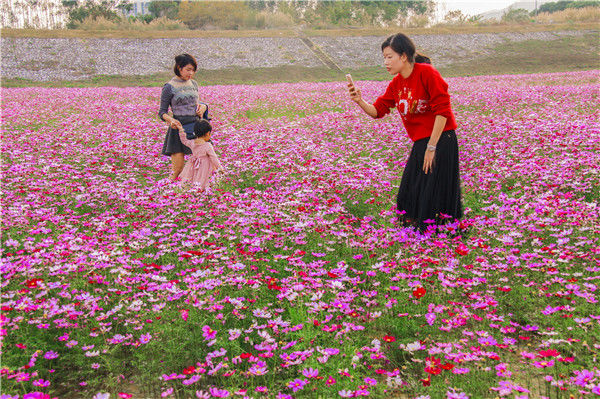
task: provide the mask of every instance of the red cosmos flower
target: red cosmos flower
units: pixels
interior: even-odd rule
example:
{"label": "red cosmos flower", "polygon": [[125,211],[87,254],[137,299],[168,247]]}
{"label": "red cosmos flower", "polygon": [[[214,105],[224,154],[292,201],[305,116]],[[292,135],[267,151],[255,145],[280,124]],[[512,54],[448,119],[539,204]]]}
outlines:
{"label": "red cosmos flower", "polygon": [[426,367],[424,371],[433,375],[439,375],[442,371],[443,370],[439,367]]}
{"label": "red cosmos flower", "polygon": [[383,338],[384,341],[390,343],[397,341],[395,340],[397,339],[393,336],[387,335],[386,334]]}
{"label": "red cosmos flower", "polygon": [[442,371],[441,366],[440,368],[441,360],[434,357],[428,357],[426,358],[425,367],[425,372],[435,375],[439,375]]}
{"label": "red cosmos flower", "polygon": [[574,357],[570,357],[562,358],[564,357],[559,357],[557,360],[561,362],[565,362],[570,363],[574,362]]}
{"label": "red cosmos flower", "polygon": [[183,374],[187,375],[192,374],[196,371],[196,370],[195,366],[189,366],[183,370]]}
{"label": "red cosmos flower", "polygon": [[336,274],[331,272],[329,272],[327,273],[328,277],[333,278],[337,278],[340,276]]}
{"label": "red cosmos flower", "polygon": [[253,355],[250,353],[242,353],[240,356],[241,359],[247,359],[251,357]]}
{"label": "red cosmos flower", "polygon": [[28,280],[25,283],[28,288],[37,288],[38,286],[38,282],[43,282],[44,280],[39,278],[36,278]]}
{"label": "red cosmos flower", "polygon": [[464,244],[460,244],[455,250],[455,252],[459,255],[466,255],[470,252],[469,248],[465,245]]}
{"label": "red cosmos flower", "polygon": [[538,356],[543,358],[550,357],[555,357],[560,356],[560,352],[554,349],[551,349],[547,350],[541,350],[538,352]]}
{"label": "red cosmos flower", "polygon": [[420,379],[420,382],[421,380],[423,386],[430,386],[431,382],[430,376],[429,376],[425,379]]}
{"label": "red cosmos flower", "polygon": [[418,299],[422,297],[426,294],[426,290],[424,287],[420,286],[418,287],[412,291],[412,294],[414,298]]}
{"label": "red cosmos flower", "polygon": [[451,363],[446,363],[443,365],[441,365],[441,368],[445,370],[450,370],[454,368],[454,365]]}
{"label": "red cosmos flower", "polygon": [[313,325],[316,327],[320,326],[322,324],[317,320],[313,320]]}

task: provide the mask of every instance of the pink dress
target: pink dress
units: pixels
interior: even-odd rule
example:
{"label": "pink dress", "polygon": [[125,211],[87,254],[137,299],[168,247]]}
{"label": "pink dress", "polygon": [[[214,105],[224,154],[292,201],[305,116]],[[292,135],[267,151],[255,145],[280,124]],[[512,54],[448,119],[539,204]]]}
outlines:
{"label": "pink dress", "polygon": [[179,131],[179,135],[182,143],[187,146],[192,150],[192,155],[188,157],[187,161],[181,174],[182,181],[187,181],[201,185],[202,189],[206,188],[209,184],[210,178],[215,170],[219,170],[223,168],[217,156],[211,143],[201,140],[199,144],[194,140],[187,140],[185,132]]}

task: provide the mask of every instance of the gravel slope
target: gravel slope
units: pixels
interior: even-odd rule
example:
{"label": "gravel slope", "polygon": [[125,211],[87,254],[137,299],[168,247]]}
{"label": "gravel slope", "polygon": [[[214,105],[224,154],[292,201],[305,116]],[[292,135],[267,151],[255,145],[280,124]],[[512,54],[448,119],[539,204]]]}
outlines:
{"label": "gravel slope", "polygon": [[[311,67],[324,65],[299,38],[204,38],[182,39],[137,39],[1,38],[1,73],[4,78],[22,78],[40,81],[84,79],[96,75],[145,75],[168,71],[172,67],[174,55],[187,51],[197,57],[200,69],[221,69],[231,67],[245,67],[250,68],[279,66],[289,64]],[[439,67],[458,60],[468,60],[490,51],[490,47],[508,41],[516,42],[527,40],[555,40],[564,36],[583,35],[592,31],[561,31],[557,32],[450,34],[416,35],[412,36],[418,48],[430,56]],[[380,44],[386,37],[367,36],[363,37],[312,37],[313,42],[329,55],[338,66],[349,68],[380,65],[381,61]]]}

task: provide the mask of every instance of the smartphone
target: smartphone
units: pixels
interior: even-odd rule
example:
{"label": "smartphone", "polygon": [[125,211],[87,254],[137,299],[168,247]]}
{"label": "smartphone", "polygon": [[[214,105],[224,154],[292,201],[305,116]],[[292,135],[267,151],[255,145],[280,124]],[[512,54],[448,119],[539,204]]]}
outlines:
{"label": "smartphone", "polygon": [[353,86],[354,86],[354,84],[351,74],[347,74],[345,75],[348,82],[349,83]]}

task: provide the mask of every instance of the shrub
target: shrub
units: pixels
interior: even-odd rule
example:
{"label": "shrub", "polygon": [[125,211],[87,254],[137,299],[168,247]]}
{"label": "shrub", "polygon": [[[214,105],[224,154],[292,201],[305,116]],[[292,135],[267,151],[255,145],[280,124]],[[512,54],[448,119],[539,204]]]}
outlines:
{"label": "shrub", "polygon": [[578,9],[574,8],[564,9],[566,10],[550,13],[547,12],[538,14],[535,18],[535,21],[539,23],[550,23],[573,22],[596,22],[600,21],[600,7],[587,7]]}
{"label": "shrub", "polygon": [[504,13],[502,17],[502,22],[515,22],[520,23],[527,22],[531,22],[531,18],[528,11],[525,9],[520,8],[518,9],[511,9]]}
{"label": "shrub", "polygon": [[568,9],[577,9],[589,7],[600,7],[600,1],[588,1],[590,0],[582,1],[566,1],[562,1],[546,3],[540,6],[538,10],[539,13],[553,13],[561,11]]}
{"label": "shrub", "polygon": [[95,18],[90,16],[74,26],[74,28],[84,30],[129,30],[143,31],[156,30],[184,30],[189,29],[181,21],[168,19],[167,17],[156,18],[149,22],[145,22],[138,19],[126,19],[110,20],[100,17]]}

